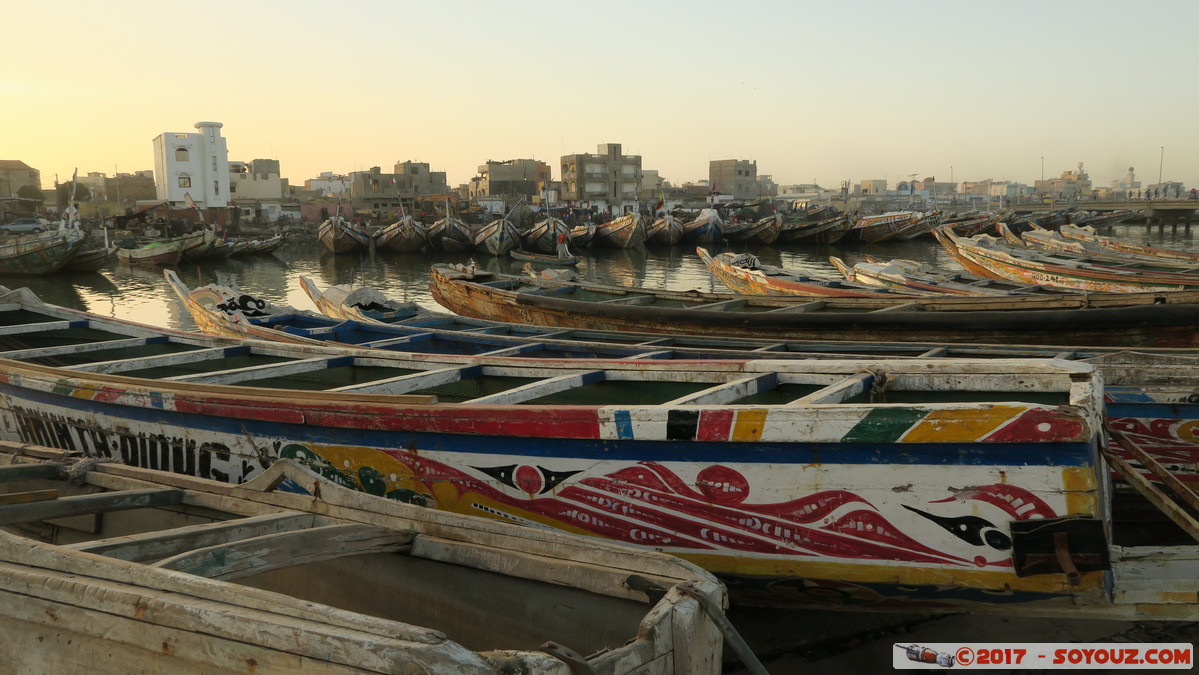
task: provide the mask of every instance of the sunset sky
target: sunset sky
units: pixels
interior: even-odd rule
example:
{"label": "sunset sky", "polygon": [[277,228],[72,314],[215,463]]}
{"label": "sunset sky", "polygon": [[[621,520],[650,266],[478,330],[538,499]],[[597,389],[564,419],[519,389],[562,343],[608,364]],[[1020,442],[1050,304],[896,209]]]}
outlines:
{"label": "sunset sky", "polygon": [[7,64],[0,72],[0,159],[18,159],[40,170],[47,186],[78,171],[127,172],[154,168],[151,140],[161,132],[192,132],[196,120],[220,121],[234,162],[273,157],[296,186],[323,171],[345,173],[412,159],[447,173],[451,186],[467,181],[484,161],[532,157],[557,167],[562,154],[594,152],[599,143],[618,143],[673,183],[707,178],[709,159],[752,159],[777,182],[839,186],[842,180],[886,179],[891,186],[913,174],[945,180],[1037,180],[1062,173],[1082,161],[1096,186],[1121,178],[1130,165],[1145,184],[1163,178],[1199,187],[1199,1],[1144,2],[905,2],[625,1],[594,3],[528,2],[277,1],[184,3],[125,0],[68,2],[12,3],[5,7]]}

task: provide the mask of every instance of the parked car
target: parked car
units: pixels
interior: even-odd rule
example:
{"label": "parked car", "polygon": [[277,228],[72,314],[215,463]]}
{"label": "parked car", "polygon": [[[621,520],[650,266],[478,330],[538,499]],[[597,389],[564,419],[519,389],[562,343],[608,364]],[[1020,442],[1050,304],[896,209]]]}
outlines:
{"label": "parked car", "polygon": [[9,233],[40,233],[47,228],[47,223],[37,218],[20,218],[6,224],[0,225],[0,232]]}

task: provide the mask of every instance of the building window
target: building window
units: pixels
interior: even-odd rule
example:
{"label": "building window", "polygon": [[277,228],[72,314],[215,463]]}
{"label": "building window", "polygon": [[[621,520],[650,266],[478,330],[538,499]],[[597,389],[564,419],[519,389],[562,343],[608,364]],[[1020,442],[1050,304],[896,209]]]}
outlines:
{"label": "building window", "polygon": [[185,162],[189,161],[189,153],[187,149],[181,147],[175,149],[175,160],[178,162]]}
{"label": "building window", "polygon": [[215,180],[214,181],[214,193],[215,195],[219,195],[219,181]]}
{"label": "building window", "polygon": [[178,179],[178,186],[181,188],[191,188],[191,180],[189,176],[180,176]]}

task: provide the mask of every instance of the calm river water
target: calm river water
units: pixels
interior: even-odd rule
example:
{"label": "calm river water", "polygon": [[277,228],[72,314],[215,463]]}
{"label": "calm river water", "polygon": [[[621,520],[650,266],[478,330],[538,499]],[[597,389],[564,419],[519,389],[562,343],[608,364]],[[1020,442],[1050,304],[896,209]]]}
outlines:
{"label": "calm river water", "polygon": [[[183,281],[193,287],[214,282],[231,285],[274,302],[311,310],[315,308],[299,287],[297,277],[304,274],[323,287],[353,282],[370,284],[394,300],[412,301],[431,309],[440,309],[427,289],[430,265],[439,262],[474,263],[486,270],[520,274],[521,264],[512,259],[487,256],[432,254],[377,254],[373,259],[365,254],[322,255],[316,243],[302,244],[288,244],[270,256],[237,258],[199,265],[180,264],[178,271]],[[98,273],[64,274],[40,277],[7,277],[0,282],[11,288],[27,286],[47,302],[138,322],[181,329],[194,329],[194,324],[178,304],[163,278],[161,268],[116,263]],[[635,287],[680,290],[728,291],[710,276],[692,249],[681,246],[669,249],[581,251],[580,273],[590,280]],[[826,259],[833,254],[851,263],[863,260],[867,254],[880,258],[909,258],[942,270],[961,270],[933,240],[911,241],[839,248],[808,245],[776,246],[736,246],[732,250],[752,253],[769,265],[835,274]],[[1199,227],[1190,230],[1152,229],[1140,224],[1116,225],[1111,234],[1131,240],[1180,248],[1199,249]]]}

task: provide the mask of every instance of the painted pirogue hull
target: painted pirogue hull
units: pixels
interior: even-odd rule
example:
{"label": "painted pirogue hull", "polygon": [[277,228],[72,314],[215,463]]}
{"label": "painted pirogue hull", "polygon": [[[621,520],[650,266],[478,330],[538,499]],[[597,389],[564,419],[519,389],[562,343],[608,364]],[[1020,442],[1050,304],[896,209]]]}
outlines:
{"label": "painted pirogue hull", "polygon": [[79,272],[93,272],[102,269],[116,259],[118,249],[113,245],[106,248],[99,248],[76,252],[65,264],[62,269],[66,271]]}
{"label": "painted pirogue hull", "polygon": [[657,246],[673,246],[682,241],[684,232],[681,222],[672,216],[667,215],[654,221],[647,230],[647,243]]}
{"label": "painted pirogue hull", "polygon": [[420,252],[429,242],[427,229],[422,223],[415,221],[410,217],[406,217],[389,225],[375,233],[374,237],[376,249],[403,253]]}
{"label": "painted pirogue hull", "polygon": [[50,274],[61,269],[84,244],[85,238],[81,231],[73,229],[12,238],[4,238],[0,243],[0,275],[37,275]]}
{"label": "painted pirogue hull", "polygon": [[429,244],[437,250],[449,253],[462,253],[470,251],[473,247],[473,233],[471,227],[457,218],[448,217],[437,220],[428,227]]}
{"label": "painted pirogue hull", "polygon": [[[639,332],[814,340],[836,337],[845,340],[940,342],[969,342],[1151,347],[1199,347],[1199,304],[1157,305],[1086,309],[1059,309],[995,311],[897,311],[854,313],[822,313],[814,311],[741,312],[694,308],[699,302],[662,306],[604,303],[572,298],[568,292],[550,294],[518,293],[469,281],[440,267],[432,268],[430,290],[439,304],[461,315],[499,321],[537,325]],[[1077,298],[1043,296],[1048,308],[1080,302]],[[943,301],[994,302],[998,299],[954,296]],[[1002,302],[1033,300],[1040,303],[1043,297],[999,298]]]}
{"label": "painted pirogue hull", "polygon": [[212,231],[206,230],[194,234],[153,242],[141,247],[131,249],[119,248],[117,252],[118,259],[125,262],[136,264],[170,265],[178,263],[182,258],[184,251],[200,247],[205,247],[212,242]]}
{"label": "painted pirogue hull", "polygon": [[1105,236],[1101,236],[1096,233],[1093,227],[1079,227],[1066,225],[1060,228],[1059,233],[1065,238],[1092,244],[1117,253],[1125,253],[1169,260],[1191,261],[1195,266],[1199,267],[1199,253],[1181,250],[1152,247]]}
{"label": "painted pirogue hull", "polygon": [[[666,362],[642,350],[614,359],[515,358],[454,351],[438,355],[219,341],[175,331],[163,331],[28,301],[24,290],[26,321],[41,313],[47,327],[19,325],[6,329],[6,356],[63,362],[70,370],[0,362],[0,437],[111,453],[130,463],[238,482],[278,456],[298,457],[330,479],[375,494],[520,522],[536,523],[672,551],[727,571],[743,601],[948,610],[981,601],[1000,613],[1051,612],[1078,617],[1082,612],[1193,617],[1193,600],[1178,599],[1177,582],[1192,583],[1199,547],[1111,548],[1114,569],[1127,556],[1130,578],[1171,576],[1169,582],[1140,586],[1117,608],[1089,580],[1072,587],[1053,569],[1027,568],[1019,551],[1055,558],[1050,550],[1019,538],[1017,528],[1043,533],[1064,525],[1099,526],[1079,541],[1070,533],[1071,552],[1104,527],[1090,517],[1101,468],[1083,457],[1100,409],[1089,367],[1057,361],[865,360],[802,362],[714,360]],[[1106,380],[1125,385],[1184,373],[1183,364],[1124,363],[1131,355],[1122,352],[1102,361]],[[111,405],[111,420],[83,412],[78,419],[26,395],[10,396],[5,385],[72,406]],[[1122,407],[1145,406],[1147,389],[1129,385]],[[123,378],[120,372],[141,372],[171,381]],[[53,325],[57,346],[39,348]],[[447,396],[461,404],[436,404],[428,396]],[[1159,427],[1164,421],[1138,417],[1133,423]],[[1123,394],[1108,389],[1109,412]],[[278,389],[319,384],[313,393]],[[392,460],[408,462],[410,475],[398,471]],[[1013,566],[1027,575],[1009,584]],[[489,377],[518,379],[504,387]]]}
{"label": "painted pirogue hull", "polygon": [[763,270],[753,270],[745,269],[729,264],[726,260],[728,254],[712,257],[705,248],[700,247],[695,250],[712,276],[736,293],[748,295],[776,296],[867,297],[880,295],[880,291],[858,285],[831,280],[814,279],[792,274],[772,275]]}
{"label": "painted pirogue hull", "polygon": [[718,215],[701,216],[701,217],[683,224],[683,238],[687,243],[706,245],[720,241],[723,236],[724,226]]}
{"label": "painted pirogue hull", "polygon": [[538,222],[520,235],[520,241],[525,250],[544,253],[555,253],[560,234],[568,242],[571,234],[570,227],[566,225],[564,221],[554,218],[550,218]]}
{"label": "painted pirogue hull", "polygon": [[505,256],[512,250],[518,248],[521,243],[521,234],[511,222],[505,219],[500,219],[481,226],[474,233],[474,248],[477,252],[489,254],[495,256]]}
{"label": "painted pirogue hull", "polygon": [[767,245],[772,244],[779,238],[782,227],[782,215],[775,215],[761,219],[750,224],[746,227],[735,232],[729,232],[725,235],[730,241],[738,243],[755,243]]}
{"label": "painted pirogue hull", "polygon": [[367,250],[370,246],[371,239],[368,233],[356,230],[346,219],[336,218],[324,221],[318,228],[318,241],[325,250],[335,254],[348,253]]}
{"label": "painted pirogue hull", "polygon": [[614,248],[633,248],[643,245],[647,238],[647,231],[644,220],[640,214],[632,214],[620,217],[608,222],[597,225],[594,240],[603,246]]}
{"label": "painted pirogue hull", "polygon": [[1190,289],[1199,289],[1199,274],[1142,271],[1111,265],[1068,264],[1030,253],[1007,251],[981,245],[977,241],[958,237],[946,229],[933,229],[934,235],[950,255],[972,273],[979,275],[1045,285],[1104,292],[1166,291]]}
{"label": "painted pirogue hull", "polygon": [[842,214],[820,221],[785,222],[780,233],[779,240],[785,243],[794,243],[804,241],[814,241],[818,243],[833,243],[843,237],[845,232],[853,225],[848,214]]}
{"label": "painted pirogue hull", "polygon": [[[1105,574],[1088,571],[1074,587],[1060,573],[1019,577],[1012,571],[1011,540],[1001,524],[1028,519],[1101,516],[1096,468],[1097,397],[1082,368],[1051,367],[1021,374],[1068,390],[1071,407],[1023,403],[965,404],[790,406],[664,404],[659,406],[434,404],[425,396],[391,397],[157,382],[7,362],[0,377],[0,417],[13,441],[47,443],[146,467],[240,483],[262,472],[273,457],[296,459],[339,484],[449,511],[484,515],[598,536],[682,555],[719,574],[745,579],[759,589],[775,582],[780,593],[849,588],[854,600],[886,608],[910,604],[933,611],[995,601],[1078,611],[1075,602],[1101,600]],[[908,364],[907,376],[879,363],[899,378],[929,379],[924,364]],[[962,518],[968,518],[977,542],[953,533]],[[859,364],[826,367],[853,380]],[[757,379],[773,368],[765,365],[744,375]],[[1013,365],[997,362],[981,369],[990,373]]]}

